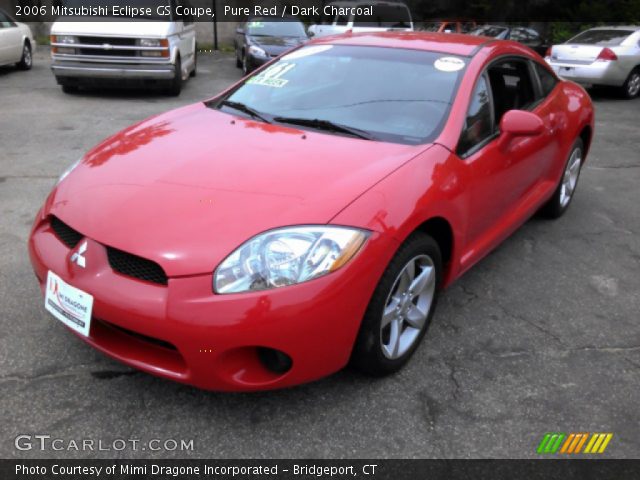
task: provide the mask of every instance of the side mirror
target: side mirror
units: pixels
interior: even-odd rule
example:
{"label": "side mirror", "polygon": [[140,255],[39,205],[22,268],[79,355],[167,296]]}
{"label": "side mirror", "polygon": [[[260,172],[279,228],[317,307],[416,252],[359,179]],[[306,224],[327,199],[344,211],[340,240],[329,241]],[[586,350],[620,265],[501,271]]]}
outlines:
{"label": "side mirror", "polygon": [[544,131],[544,124],[541,118],[537,115],[531,112],[520,110],[510,110],[503,115],[500,124],[501,135],[500,140],[501,147],[505,147],[513,138],[520,137],[529,137],[539,135]]}

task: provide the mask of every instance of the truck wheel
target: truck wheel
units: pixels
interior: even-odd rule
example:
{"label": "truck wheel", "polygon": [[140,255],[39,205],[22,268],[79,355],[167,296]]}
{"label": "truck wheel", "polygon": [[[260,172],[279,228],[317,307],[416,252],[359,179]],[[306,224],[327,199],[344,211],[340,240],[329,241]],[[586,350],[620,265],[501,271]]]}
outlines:
{"label": "truck wheel", "polygon": [[182,86],[182,68],[180,56],[178,54],[174,67],[174,77],[169,86],[166,90],[166,94],[170,96],[179,96],[181,92]]}
{"label": "truck wheel", "polygon": [[18,62],[17,67],[21,70],[31,70],[33,61],[31,48],[28,42],[25,42],[23,48],[22,56],[20,61]]}
{"label": "truck wheel", "polygon": [[77,93],[79,89],[77,86],[73,85],[62,85],[62,91],[66,94],[73,94]]}
{"label": "truck wheel", "polygon": [[190,73],[190,77],[193,78],[197,76],[197,66],[198,56],[198,52],[197,45],[194,52],[194,63],[192,71]]}

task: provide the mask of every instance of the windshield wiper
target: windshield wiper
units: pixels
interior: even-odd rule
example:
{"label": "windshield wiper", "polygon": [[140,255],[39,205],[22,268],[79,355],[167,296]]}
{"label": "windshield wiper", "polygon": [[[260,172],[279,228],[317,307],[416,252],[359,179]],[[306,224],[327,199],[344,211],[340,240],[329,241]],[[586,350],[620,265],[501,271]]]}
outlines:
{"label": "windshield wiper", "polygon": [[305,126],[320,130],[346,134],[366,140],[373,140],[375,139],[369,132],[352,127],[340,124],[327,120],[276,116],[272,119],[279,123],[284,123],[294,125]]}
{"label": "windshield wiper", "polygon": [[229,100],[224,100],[218,105],[222,106],[226,106],[249,115],[253,118],[259,119],[266,123],[271,123],[271,121],[264,115],[252,108],[243,103]]}

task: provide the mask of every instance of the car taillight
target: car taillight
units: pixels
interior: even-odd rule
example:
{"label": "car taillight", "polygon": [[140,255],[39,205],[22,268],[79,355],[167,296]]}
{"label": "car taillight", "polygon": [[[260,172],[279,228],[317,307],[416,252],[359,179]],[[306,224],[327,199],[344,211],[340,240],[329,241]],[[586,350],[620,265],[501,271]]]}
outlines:
{"label": "car taillight", "polygon": [[603,48],[598,56],[596,60],[609,61],[614,61],[619,60],[617,56],[611,49],[607,48]]}

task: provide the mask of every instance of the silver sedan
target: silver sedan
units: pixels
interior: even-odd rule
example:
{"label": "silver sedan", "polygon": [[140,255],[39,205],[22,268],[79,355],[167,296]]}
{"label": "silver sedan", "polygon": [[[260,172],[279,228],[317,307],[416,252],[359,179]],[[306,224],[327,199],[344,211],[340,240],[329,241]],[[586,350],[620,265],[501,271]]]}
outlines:
{"label": "silver sedan", "polygon": [[627,98],[634,98],[640,94],[640,26],[617,26],[613,27],[600,27],[587,30],[564,43],[551,47],[547,53],[546,60],[558,75],[586,86],[601,85],[618,87],[622,95]]}
{"label": "silver sedan", "polygon": [[21,69],[26,70],[31,69],[33,54],[36,44],[31,31],[27,25],[17,22],[7,13],[0,8],[0,66],[5,65],[16,64]]}

